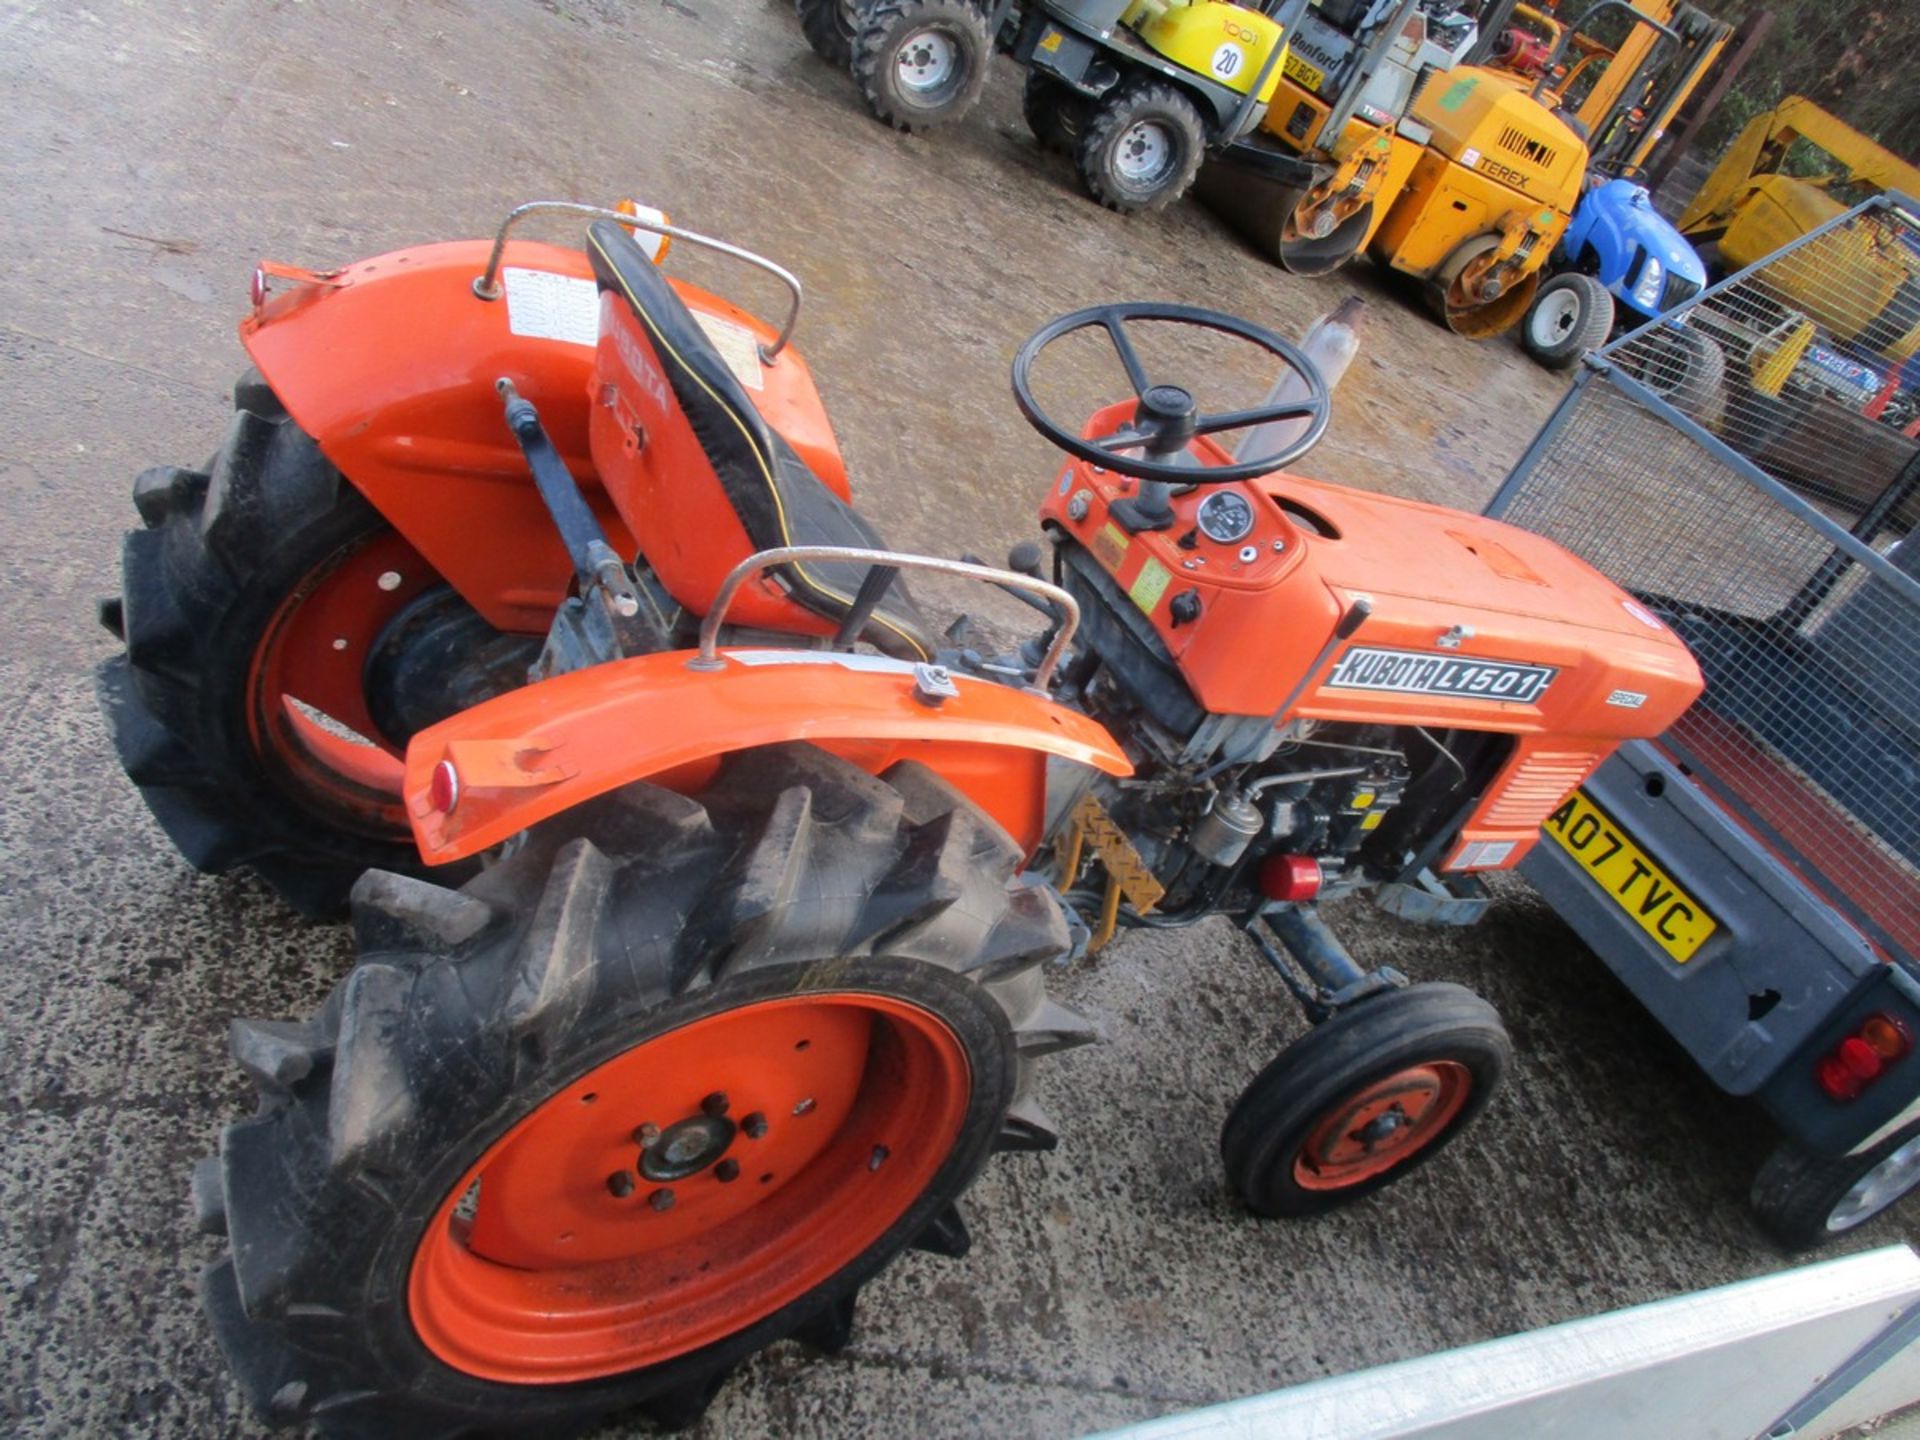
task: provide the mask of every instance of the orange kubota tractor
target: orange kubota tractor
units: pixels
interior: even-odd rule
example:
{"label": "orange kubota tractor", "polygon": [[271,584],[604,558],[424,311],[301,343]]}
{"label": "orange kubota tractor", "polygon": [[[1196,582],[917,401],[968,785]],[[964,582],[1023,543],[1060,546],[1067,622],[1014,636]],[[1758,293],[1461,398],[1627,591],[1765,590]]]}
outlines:
{"label": "orange kubota tractor", "polygon": [[[1472,876],[1518,863],[1551,810],[1624,739],[1662,732],[1701,688],[1694,660],[1661,619],[1550,542],[1492,521],[1313,481],[1282,470],[1325,429],[1328,387],[1299,348],[1240,319],[1171,305],[1107,305],[1054,320],[1018,352],[1013,389],[1024,416],[1067,456],[1041,504],[1053,578],[890,552],[850,504],[846,472],[806,365],[780,330],[657,268],[661,236],[778,266],[650,217],[549,204],[594,218],[584,251],[507,239],[421,246],[327,272],[263,265],[241,336],[254,364],[212,465],[142,474],[120,596],[102,609],[126,649],[103,667],[102,696],[124,764],[167,833],[203,869],[248,864],[311,911],[350,902],[359,963],[304,1020],[233,1022],[230,1045],[260,1097],[192,1177],[200,1222],[228,1244],[202,1281],[218,1340],[262,1413],[340,1434],[552,1433],[623,1405],[685,1422],[739,1360],[780,1337],[844,1344],[858,1287],[905,1247],[960,1253],[969,1241],[954,1204],[993,1151],[1051,1148],[1033,1064],[1093,1034],[1044,990],[1045,971],[1127,925],[1173,927],[1221,914],[1243,927],[1318,1024],[1249,1083],[1221,1137],[1228,1179],[1254,1213],[1302,1216],[1379,1189],[1437,1151],[1483,1107],[1509,1056],[1498,1015],[1466,990],[1357,966],[1318,914],[1321,899],[1362,890],[1409,917],[1466,922],[1487,903]],[[1292,370],[1291,398],[1220,414],[1143,364],[1134,338],[1156,324],[1222,331]],[[1046,618],[1031,643],[994,661],[944,648],[897,578],[913,567],[958,573],[1027,595]],[[1071,428],[1040,408],[1031,377],[1057,338],[1088,329],[1111,338],[1135,392]],[[1218,436],[1291,421],[1267,454],[1233,455]]]}

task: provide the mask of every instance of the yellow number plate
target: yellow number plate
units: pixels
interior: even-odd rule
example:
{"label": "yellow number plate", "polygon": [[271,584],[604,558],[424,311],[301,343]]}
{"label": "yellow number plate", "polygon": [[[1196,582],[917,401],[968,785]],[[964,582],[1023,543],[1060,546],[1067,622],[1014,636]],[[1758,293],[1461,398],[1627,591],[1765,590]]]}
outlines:
{"label": "yellow number plate", "polygon": [[1712,916],[1640,848],[1628,835],[1581,791],[1575,791],[1545,822],[1544,833],[1582,863],[1588,877],[1677,963],[1685,964],[1719,927]]}
{"label": "yellow number plate", "polygon": [[1286,76],[1294,80],[1310,92],[1318,95],[1325,80],[1324,73],[1289,50],[1283,62],[1283,70]]}

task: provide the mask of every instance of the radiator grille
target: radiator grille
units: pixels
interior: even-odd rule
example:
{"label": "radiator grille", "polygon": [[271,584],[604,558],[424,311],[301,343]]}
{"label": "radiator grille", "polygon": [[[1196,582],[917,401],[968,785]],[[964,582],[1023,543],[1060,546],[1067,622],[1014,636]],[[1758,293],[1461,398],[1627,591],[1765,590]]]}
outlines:
{"label": "radiator grille", "polygon": [[1589,752],[1539,752],[1522,761],[1477,823],[1492,828],[1532,829],[1542,824],[1567,794],[1589,775],[1600,758]]}
{"label": "radiator grille", "polygon": [[1501,147],[1522,158],[1546,168],[1552,168],[1557,153],[1552,147],[1529,135],[1519,127],[1507,126],[1502,132],[1498,142]]}

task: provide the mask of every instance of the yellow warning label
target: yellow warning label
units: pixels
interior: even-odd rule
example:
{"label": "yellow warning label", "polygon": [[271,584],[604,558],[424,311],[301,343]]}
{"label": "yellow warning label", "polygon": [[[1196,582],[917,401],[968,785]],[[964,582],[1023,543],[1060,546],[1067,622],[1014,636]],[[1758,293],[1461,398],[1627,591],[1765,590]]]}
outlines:
{"label": "yellow warning label", "polygon": [[1160,563],[1149,556],[1143,565],[1128,592],[1131,599],[1145,613],[1150,614],[1164,594],[1171,580],[1171,573]]}
{"label": "yellow warning label", "polygon": [[1110,521],[1092,536],[1091,545],[1096,557],[1108,570],[1117,572],[1125,559],[1129,545],[1128,535],[1116,524]]}
{"label": "yellow warning label", "polygon": [[1060,47],[1064,38],[1063,32],[1049,28],[1040,40],[1036,48],[1041,52],[1051,54],[1057,51]]}

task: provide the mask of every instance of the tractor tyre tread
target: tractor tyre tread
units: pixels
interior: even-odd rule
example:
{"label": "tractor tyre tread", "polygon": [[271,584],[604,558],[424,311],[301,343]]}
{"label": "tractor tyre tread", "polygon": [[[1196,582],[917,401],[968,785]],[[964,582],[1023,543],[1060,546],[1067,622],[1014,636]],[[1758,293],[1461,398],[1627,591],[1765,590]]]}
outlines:
{"label": "tractor tyre tread", "polygon": [[195,867],[213,873],[248,865],[304,914],[324,918],[339,913],[354,877],[369,864],[404,870],[420,868],[411,844],[385,843],[328,826],[278,796],[245,735],[242,700],[258,626],[300,578],[300,546],[364,533],[384,523],[294,423],[255,372],[235,385],[235,410],[222,446],[204,470],[160,466],[140,474],[133,495],[144,527],[124,536],[121,593],[114,616],[126,648],[98,668],[95,687],[118,755],[162,829]]}
{"label": "tractor tyre tread", "polygon": [[[206,1311],[251,1403],[270,1419],[309,1422],[327,1436],[464,1434],[471,1427],[546,1434],[634,1406],[666,1425],[692,1424],[728,1372],[749,1354],[788,1336],[827,1349],[846,1343],[857,1288],[901,1249],[962,1252],[966,1235],[953,1204],[1025,1105],[1036,1055],[1089,1036],[1084,1024],[1047,998],[1041,972],[1068,947],[1059,901],[1016,877],[994,823],[963,797],[943,809],[914,761],[876,777],[809,745],[790,744],[730,756],[707,791],[692,797],[638,783],[554,819],[459,890],[370,872],[353,890],[359,961],[318,1013],[300,1022],[236,1021],[232,1049],[257,1089],[258,1109],[222,1135],[217,1200],[202,1169],[195,1182],[197,1212],[217,1216],[230,1246],[202,1280]],[[760,999],[842,987],[917,997],[974,1040],[968,1118],[942,1171],[876,1244],[806,1295],[694,1352],[601,1379],[546,1386],[485,1381],[441,1362],[423,1347],[409,1319],[406,1276],[419,1236],[487,1144],[595,1065],[656,1033]]]}
{"label": "tractor tyre tread", "polygon": [[[1159,210],[1179,199],[1193,183],[1205,156],[1205,132],[1202,118],[1193,103],[1174,85],[1158,81],[1132,81],[1118,88],[1094,108],[1078,138],[1075,154],[1077,168],[1089,193],[1104,207],[1125,214]],[[1170,123],[1179,135],[1184,152],[1167,178],[1149,190],[1131,186],[1112,171],[1109,153],[1130,126],[1153,113]]]}
{"label": "tractor tyre tread", "polygon": [[[1249,1210],[1262,1218],[1306,1217],[1358,1199],[1400,1179],[1442,1149],[1476,1118],[1495,1092],[1511,1061],[1511,1042],[1495,1008],[1473,992],[1454,983],[1432,982],[1379,994],[1335,1015],[1280,1052],[1249,1084],[1229,1114],[1221,1135],[1221,1152],[1229,1184]],[[1373,1075],[1439,1057],[1460,1060],[1472,1071],[1474,1090],[1443,1133],[1384,1173],[1341,1189],[1304,1189],[1290,1180],[1294,1155],[1316,1121]]]}
{"label": "tractor tyre tread", "polygon": [[[875,0],[862,16],[852,39],[851,73],[872,116],[901,132],[914,132],[959,120],[973,107],[984,90],[993,54],[993,39],[980,6],[971,0]],[[897,50],[910,30],[938,24],[958,47],[958,80],[933,103],[923,104],[897,86]]]}

